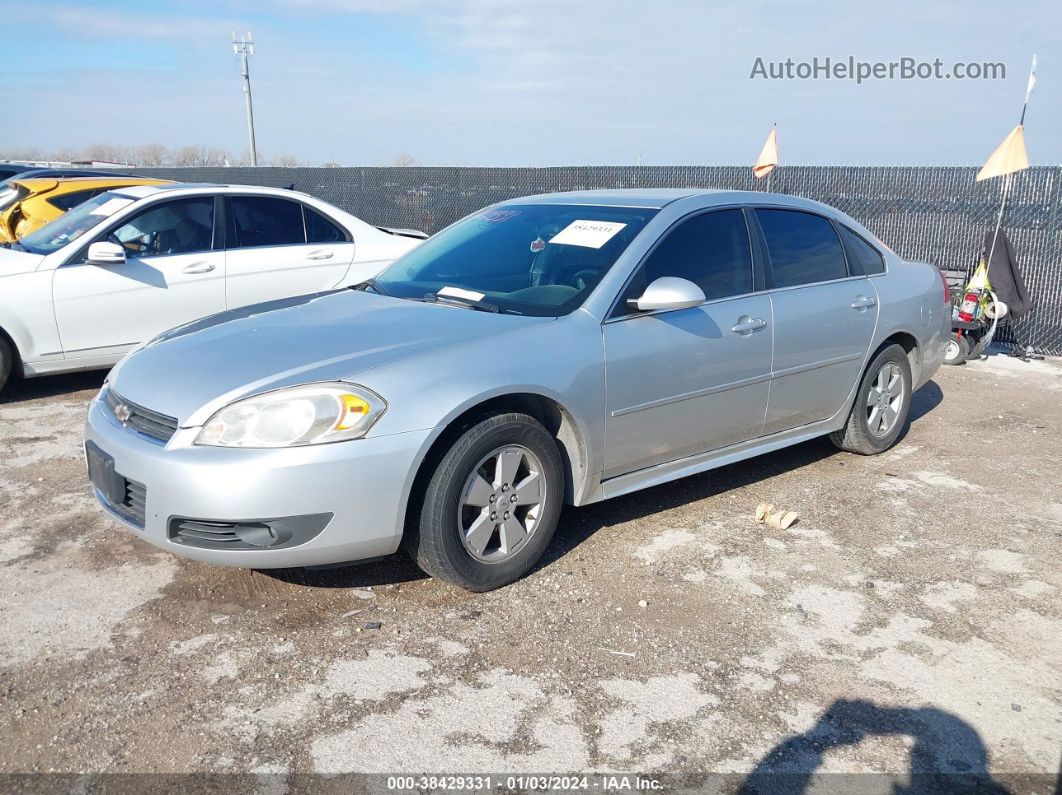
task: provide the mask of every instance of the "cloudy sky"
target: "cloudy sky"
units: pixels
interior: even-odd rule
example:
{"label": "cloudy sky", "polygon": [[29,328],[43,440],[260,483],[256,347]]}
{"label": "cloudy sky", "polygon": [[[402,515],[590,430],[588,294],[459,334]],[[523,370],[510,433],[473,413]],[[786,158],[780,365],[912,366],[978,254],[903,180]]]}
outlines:
{"label": "cloudy sky", "polygon": [[[876,3],[826,0],[802,3],[767,0],[172,0],[20,3],[0,0],[5,16],[5,77],[0,88],[0,147],[75,148],[94,143],[217,146],[237,153],[246,149],[244,111],[237,64],[229,42],[232,29],[252,31],[258,50],[251,65],[259,149],[267,154],[287,153],[310,163],[380,164],[407,153],[426,165],[465,165],[696,164],[750,163],[773,122],[778,122],[783,162],[795,164],[979,164],[1018,119],[1032,53],[1039,53],[1038,81],[1027,119],[1029,158],[1036,164],[1062,163],[1062,9],[1056,0]],[[1006,80],[777,80],[749,79],[756,59],[804,61],[815,57],[869,61],[941,59],[947,72],[955,62],[1003,62]]]}

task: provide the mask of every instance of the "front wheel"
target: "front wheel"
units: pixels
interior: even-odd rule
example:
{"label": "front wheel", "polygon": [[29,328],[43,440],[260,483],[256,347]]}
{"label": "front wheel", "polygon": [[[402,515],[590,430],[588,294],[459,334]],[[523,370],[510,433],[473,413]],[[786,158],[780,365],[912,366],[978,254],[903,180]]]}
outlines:
{"label": "front wheel", "polygon": [[555,440],[535,418],[517,412],[487,417],[465,430],[440,460],[425,489],[419,522],[407,531],[406,547],[420,568],[431,575],[475,592],[487,591],[511,583],[527,572],[542,556],[557,526],[563,502],[563,463]]}
{"label": "front wheel", "polygon": [[883,452],[894,444],[906,421],[911,403],[912,381],[910,365],[905,351],[900,345],[892,344],[879,351],[866,370],[857,392],[856,398],[845,426],[840,430],[829,435],[832,442],[841,449],[858,454],[869,455]]}
{"label": "front wheel", "polygon": [[9,379],[14,363],[14,356],[11,347],[1,334],[0,337],[0,390],[2,390]]}

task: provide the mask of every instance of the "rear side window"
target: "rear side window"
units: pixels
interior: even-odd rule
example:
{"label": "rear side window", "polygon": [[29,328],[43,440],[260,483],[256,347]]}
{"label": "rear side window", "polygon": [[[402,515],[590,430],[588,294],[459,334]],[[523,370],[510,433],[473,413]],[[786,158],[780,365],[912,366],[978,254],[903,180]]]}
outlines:
{"label": "rear side window", "polygon": [[842,226],[841,233],[848,259],[849,267],[853,275],[867,275],[883,273],[885,269],[884,260],[880,252],[861,237],[849,229]]}
{"label": "rear side window", "polygon": [[632,283],[619,308],[621,313],[626,313],[627,299],[638,297],[648,285],[658,278],[668,276],[686,279],[698,285],[708,301],[752,292],[753,286],[753,269],[747,228],[742,211],[734,209],[705,213],[686,220],[672,230],[650,255],[641,272]]}
{"label": "rear side window", "polygon": [[66,212],[87,200],[100,193],[103,189],[89,189],[87,190],[77,191],[47,199],[47,202],[54,207]]}
{"label": "rear side window", "polygon": [[756,213],[767,244],[775,287],[786,287],[844,278],[848,275],[841,245],[832,224],[824,217],[800,211],[765,209],[757,209]]}
{"label": "rear side window", "polygon": [[346,242],[346,235],[337,225],[309,207],[304,205],[307,243],[331,243]]}
{"label": "rear side window", "polygon": [[238,248],[305,244],[305,234],[303,222],[302,205],[296,202],[283,199],[235,196],[230,199],[233,239],[229,244],[229,248]]}

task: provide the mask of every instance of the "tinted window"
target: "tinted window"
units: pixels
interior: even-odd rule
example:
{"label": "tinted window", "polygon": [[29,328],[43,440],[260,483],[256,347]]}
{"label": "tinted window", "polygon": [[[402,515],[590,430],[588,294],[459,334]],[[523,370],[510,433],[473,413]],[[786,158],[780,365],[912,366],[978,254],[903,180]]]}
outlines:
{"label": "tinted window", "polygon": [[311,208],[304,205],[307,243],[323,243],[346,242],[346,234],[332,222]]}
{"label": "tinted window", "polygon": [[878,251],[861,237],[845,227],[841,227],[842,234],[850,268],[853,274],[868,275],[872,274],[883,273],[885,269],[884,259]]}
{"label": "tinted window", "polygon": [[47,199],[48,203],[56,208],[66,212],[101,192],[99,188],[73,192]]}
{"label": "tinted window", "polygon": [[299,203],[282,199],[255,197],[232,197],[231,202],[234,238],[230,243],[230,247],[252,247],[300,244],[305,242],[302,212],[302,207]]}
{"label": "tinted window", "polygon": [[666,276],[681,277],[698,285],[703,291],[708,301],[751,292],[753,288],[753,274],[749,240],[743,213],[739,210],[724,210],[700,215],[685,221],[671,231],[652,253],[629,288],[619,308],[620,315],[628,311],[627,299],[638,297],[653,280]]}
{"label": "tinted window", "polygon": [[107,235],[107,239],[116,241],[124,247],[129,257],[144,257],[188,253],[210,250],[212,246],[214,201],[212,197],[174,200],[154,205],[135,216]]}
{"label": "tinted window", "polygon": [[756,213],[767,243],[775,286],[784,287],[843,278],[847,275],[845,260],[840,243],[831,223],[823,217],[799,211],[759,209]]}

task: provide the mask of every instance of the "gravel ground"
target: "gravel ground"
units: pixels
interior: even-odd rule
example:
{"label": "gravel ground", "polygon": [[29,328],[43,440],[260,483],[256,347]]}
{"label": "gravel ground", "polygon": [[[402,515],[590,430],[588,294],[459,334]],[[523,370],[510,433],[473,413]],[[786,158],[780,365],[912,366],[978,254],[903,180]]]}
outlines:
{"label": "gravel ground", "polygon": [[[567,510],[544,565],[519,583],[491,594],[472,595],[423,577],[404,557],[340,570],[263,572],[215,568],[159,553],[102,515],[89,495],[80,452],[83,411],[103,377],[93,374],[16,383],[0,403],[0,772],[231,772],[272,774],[275,791],[309,773],[629,771],[667,773],[694,787],[708,772],[759,777],[774,772],[876,772],[882,787],[927,770],[985,774],[1018,790],[1053,790],[1062,743],[1062,364],[1024,363],[999,356],[942,372],[916,395],[911,427],[894,450],[873,459],[838,453],[825,439],[588,508]],[[755,524],[753,513],[761,501],[800,512],[800,522],[784,532]]]}

